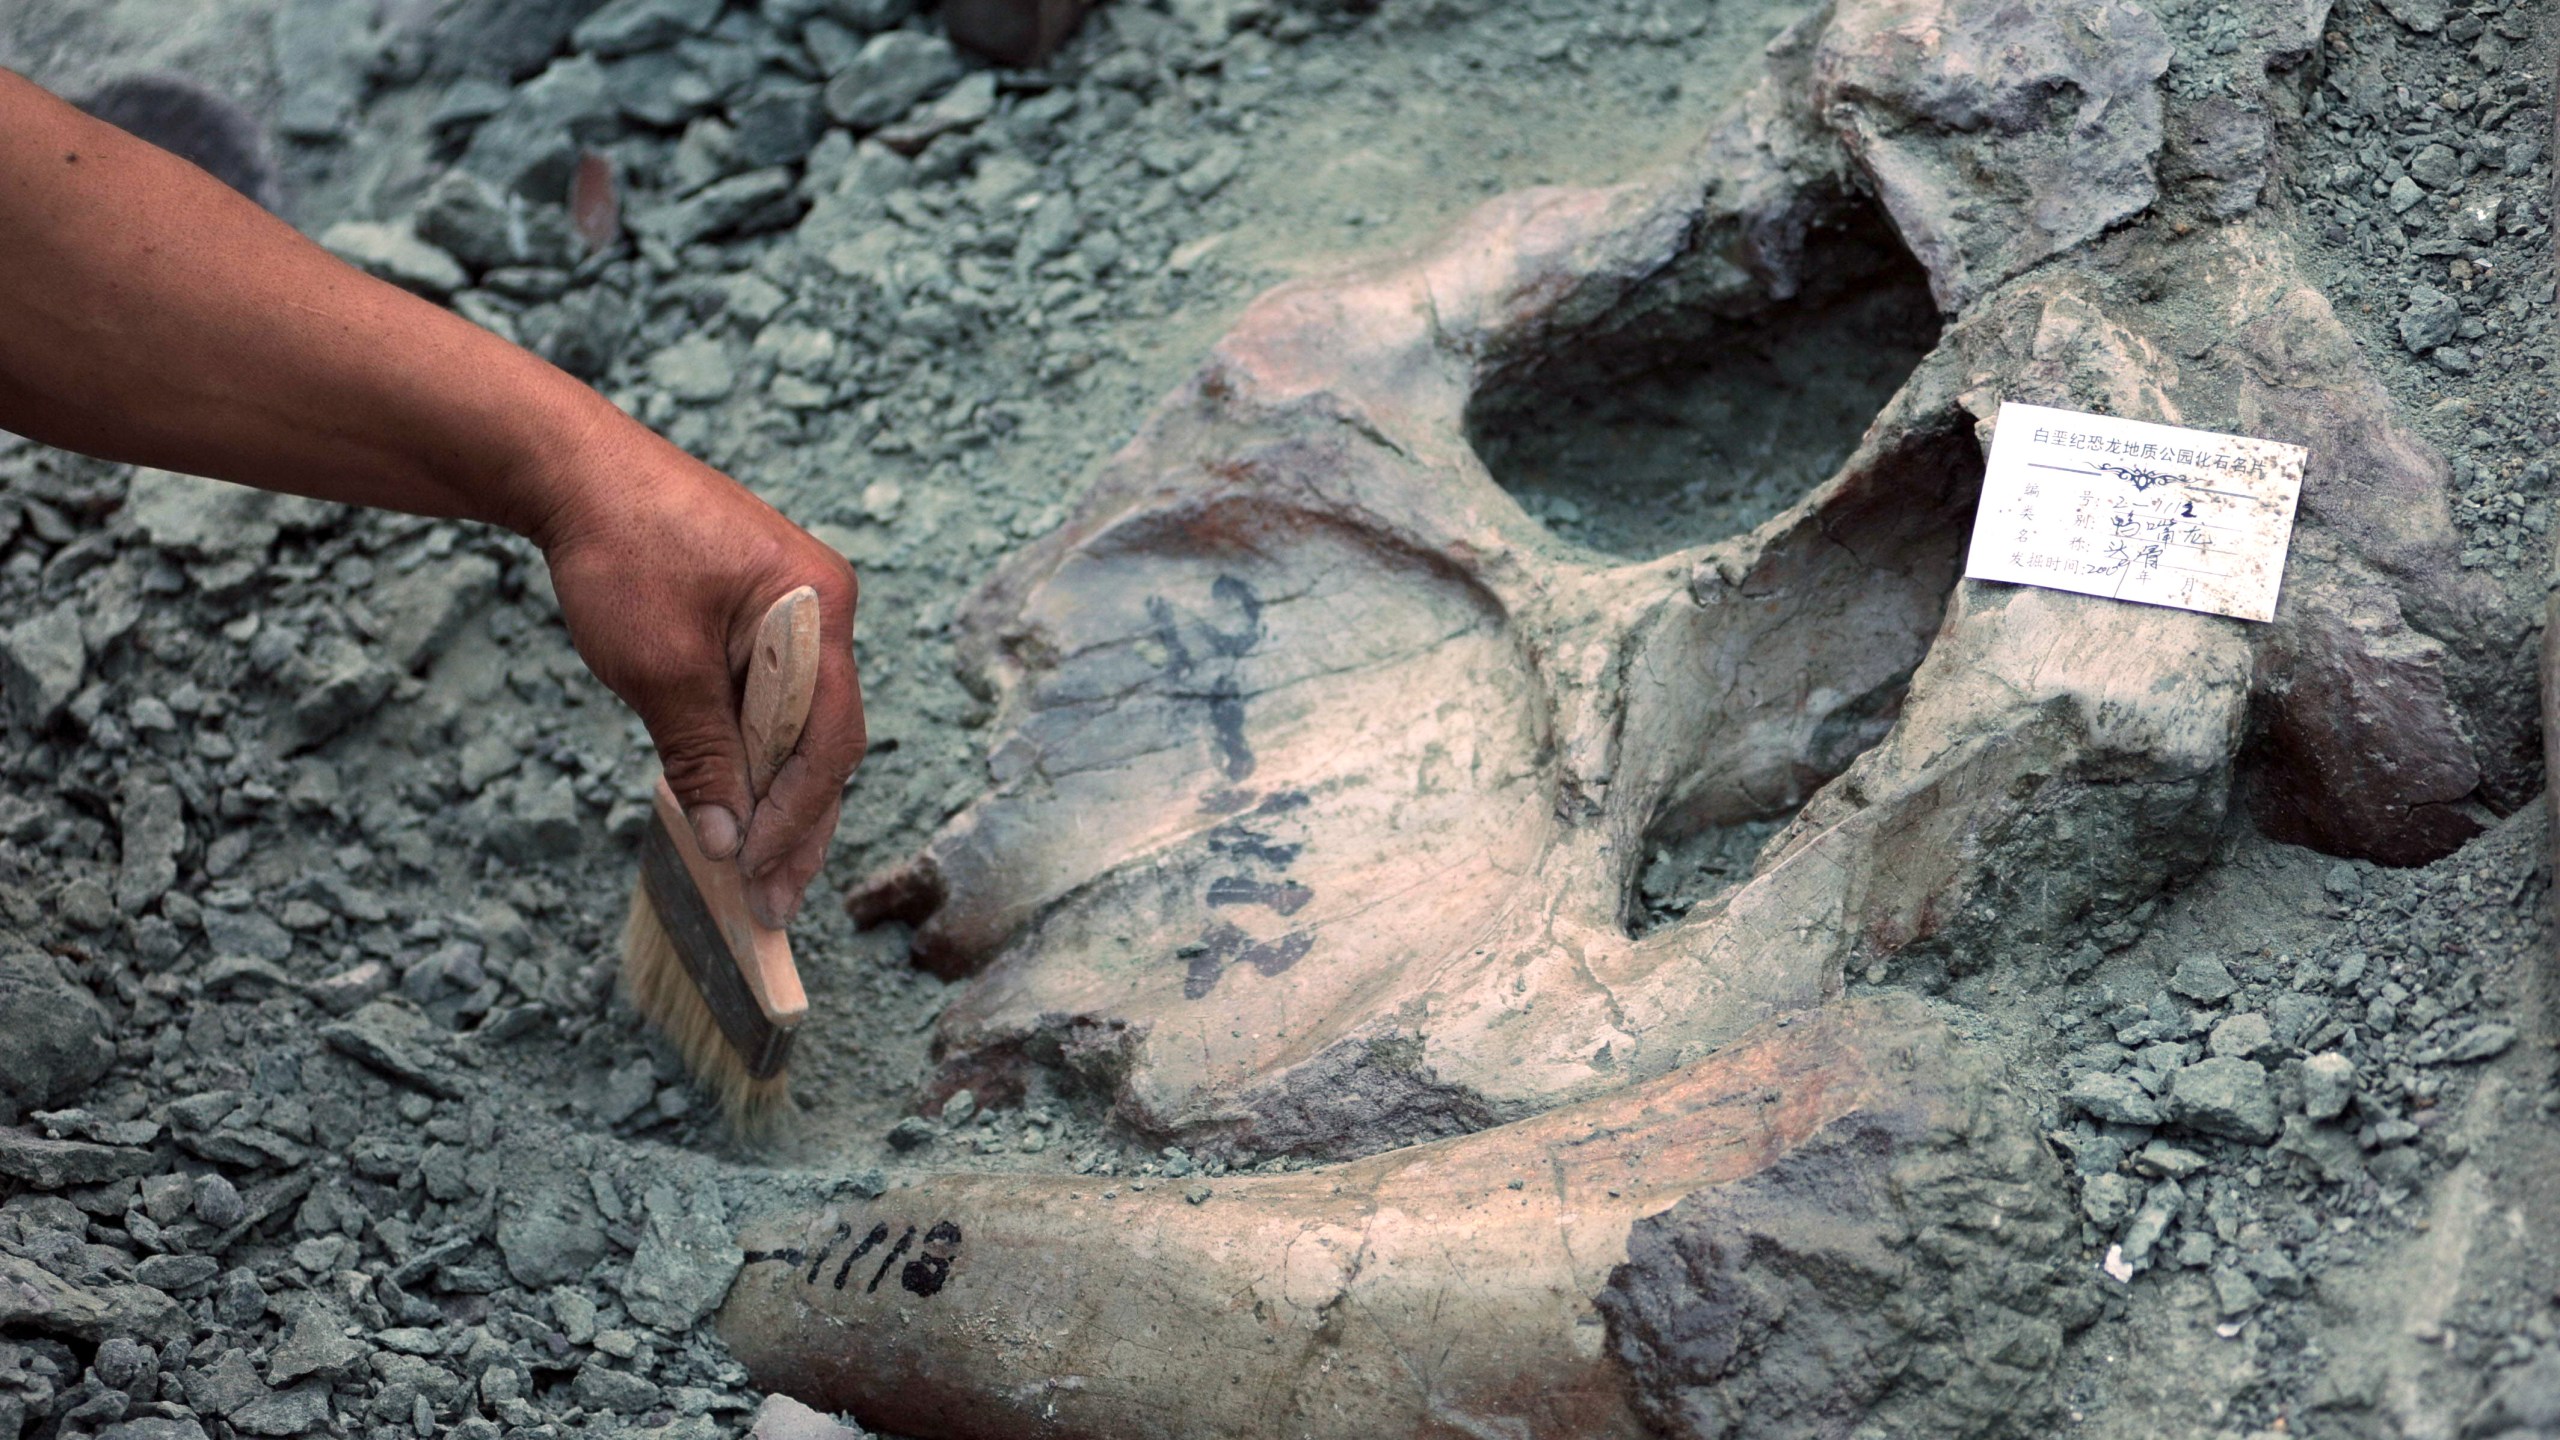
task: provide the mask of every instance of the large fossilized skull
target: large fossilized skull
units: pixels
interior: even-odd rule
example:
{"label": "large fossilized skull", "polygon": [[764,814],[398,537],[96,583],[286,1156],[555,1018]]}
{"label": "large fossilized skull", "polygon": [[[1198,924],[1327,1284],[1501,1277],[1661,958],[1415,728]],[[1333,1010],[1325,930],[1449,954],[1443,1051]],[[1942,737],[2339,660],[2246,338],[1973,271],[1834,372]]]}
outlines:
{"label": "large fossilized skull", "polygon": [[[1772,45],[1769,73],[1687,166],[1646,184],[1500,198],[1427,253],[1264,297],[1111,463],[1065,525],[1011,558],[964,616],[969,662],[1000,702],[987,791],[918,856],[850,897],[858,918],[915,922],[918,962],[972,982],[941,1020],[939,1085],[1001,1095],[1037,1066],[1089,1087],[1135,1132],[1210,1153],[1373,1159],[1326,1187],[1257,1176],[1228,1210],[1163,1209],[1119,1281],[1091,1182],[962,1181],[772,1228],[732,1307],[731,1338],[762,1373],[919,1433],[1197,1434],[1618,1433],[1634,1416],[1714,1435],[1681,1387],[1750,1394],[1726,1334],[1748,1309],[1668,1282],[1766,1189],[1864,1115],[1884,1154],[1950,1128],[1844,1080],[1796,1125],[1668,1100],[1787,1047],[1790,1018],[1817,1011],[1834,1052],[1904,1054],[1923,1090],[1963,1068],[1932,1019],[1839,1001],[1846,979],[2064,952],[2200,863],[2238,794],[2267,830],[2340,853],[2407,862],[2442,854],[2517,784],[2518,736],[2458,707],[2479,598],[2458,578],[2440,463],[2394,426],[2383,392],[2278,230],[2253,216],[2288,71],[2311,55],[2315,7],[2274,18],[2232,65],[2241,106],[2163,117],[2168,40],[2132,3],[1847,0]],[[2304,442],[2313,454],[2278,619],[2269,625],[1957,579],[1989,426],[2011,399]],[[1923,356],[1835,472],[1771,506],[1727,495],[1735,533],[1683,533],[1684,501],[1632,499],[1659,527],[1641,555],[1604,555],[1552,534],[1487,467],[1553,451],[1540,427],[1579,406],[1620,407],[1655,376],[1770,351],[1851,373],[1892,352],[1909,275],[1935,300]],[[1529,1225],[1566,1231],[1568,1258],[1442,1327],[1404,1322],[1494,1280],[1447,1253],[1498,1241],[1496,1173],[1550,1174],[1565,1142],[1654,1155],[1608,1206],[1537,1178]],[[1181,1349],[1079,1349],[1060,1326],[1204,1332],[1232,1323],[1278,1346],[1235,1405],[1187,1404]],[[1397,1347],[1446,1338],[1446,1373],[1374,1365],[1356,1406],[1300,1344],[1357,1299]],[[836,1249],[927,1219],[949,1228],[929,1297],[828,1284]],[[1666,918],[1638,882],[1658,850],[1761,833],[1729,886]],[[1543,1410],[1498,1380],[1505,1354],[1554,1354],[1576,1403]],[[2040,1156],[1991,1166],[2022,1216],[2051,1210]],[[1045,1263],[1124,1292],[1082,1309],[1027,1275]],[[1835,1203],[1880,1224],[1890,1186],[1851,1165]],[[1299,1238],[1322,1232],[1370,1260],[1300,1273]],[[1503,1327],[1544,1304],[1560,1318],[1533,1345]],[[2019,1304],[2020,1323],[2052,1339],[2068,1307]],[[1388,1196],[1417,1172],[1438,1176],[1438,1207]],[[1998,1404],[1963,1434],[2033,1413]]]}

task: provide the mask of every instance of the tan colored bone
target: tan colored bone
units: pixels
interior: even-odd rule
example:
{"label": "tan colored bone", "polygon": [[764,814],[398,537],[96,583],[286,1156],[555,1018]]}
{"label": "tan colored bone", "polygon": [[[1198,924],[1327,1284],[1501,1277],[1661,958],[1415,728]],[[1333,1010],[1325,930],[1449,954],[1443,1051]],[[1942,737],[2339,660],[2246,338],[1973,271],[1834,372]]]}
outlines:
{"label": "tan colored bone", "polygon": [[[1945,1030],[1909,1001],[1855,1001],[1762,1031],[1701,1064],[1645,1086],[1481,1134],[1306,1173],[1144,1182],[1085,1177],[955,1176],[750,1227],[748,1264],[718,1323],[760,1384],[925,1440],[1107,1437],[1111,1440],[1383,1440],[1403,1436],[1517,1435],[1595,1440],[1643,1436],[1619,1347],[1595,1302],[1629,1258],[1630,1229],[1695,1194],[1740,1190],[1773,1175],[1784,1160],[1836,1139],[1855,1157],[1843,1174],[1890,1190],[1891,1145],[1963,1149],[2018,1122],[1962,1062]],[[1997,1185],[1977,1224],[2048,1224],[2060,1207],[2034,1182]],[[1888,1344],[1838,1363],[1890,1372],[1901,1355]],[[1906,1234],[1889,1222],[1841,1251],[1852,1254]],[[1639,1323],[1620,1326],[1630,1354],[1647,1345]],[[1815,1332],[1811,1306],[1793,1319],[1801,1335]]]}

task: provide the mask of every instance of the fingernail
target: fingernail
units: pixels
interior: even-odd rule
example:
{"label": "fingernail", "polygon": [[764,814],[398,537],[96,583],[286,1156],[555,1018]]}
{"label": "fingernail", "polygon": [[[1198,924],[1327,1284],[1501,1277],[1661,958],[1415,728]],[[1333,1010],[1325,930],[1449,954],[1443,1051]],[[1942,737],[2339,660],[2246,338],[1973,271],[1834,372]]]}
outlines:
{"label": "fingernail", "polygon": [[761,922],[769,929],[786,928],[796,916],[804,898],[801,887],[793,885],[786,876],[773,876],[754,883],[754,901]]}
{"label": "fingernail", "polygon": [[740,828],[736,817],[723,806],[707,804],[695,807],[687,812],[698,846],[706,857],[716,860],[727,858],[735,852],[740,842]]}

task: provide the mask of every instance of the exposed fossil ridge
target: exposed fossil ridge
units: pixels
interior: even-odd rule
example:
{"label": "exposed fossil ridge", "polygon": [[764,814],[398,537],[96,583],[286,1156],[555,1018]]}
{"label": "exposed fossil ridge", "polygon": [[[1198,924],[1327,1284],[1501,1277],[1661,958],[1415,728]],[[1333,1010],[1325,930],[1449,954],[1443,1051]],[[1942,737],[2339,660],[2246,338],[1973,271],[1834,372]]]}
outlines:
{"label": "exposed fossil ridge", "polygon": [[[1853,1000],[1763,1030],[1672,1076],[1478,1136],[1399,1150],[1324,1171],[1106,1191],[1101,1179],[957,1176],[752,1229],[746,1271],[722,1315],[723,1331],[769,1383],[901,1433],[959,1436],[1167,1437],[1429,1434],[1820,1434],[1880,1403],[1892,1415],[2005,1433],[2039,1407],[2033,1388],[2067,1330],[2096,1316],[2089,1277],[2064,1273],[2052,1251],[2068,1217],[2053,1168],[1995,1076],[1915,1001]],[[1811,1344],[1819,1354],[1763,1367],[1758,1356]]]}
{"label": "exposed fossil ridge", "polygon": [[[1767,75],[1686,166],[1649,184],[1505,196],[1422,254],[1265,296],[1106,468],[1065,524],[1009,559],[964,616],[969,662],[999,708],[988,790],[916,858],[855,890],[858,918],[915,922],[918,962],[973,981],[940,1022],[941,1088],[1002,1096],[1035,1064],[1091,1087],[1134,1131],[1207,1151],[1363,1159],[1349,1175],[1508,1158],[1567,1118],[1717,1074],[1743,1036],[1793,1015],[1841,1025],[1847,976],[1927,978],[2057,954],[2198,867],[2236,802],[2276,837],[2395,864],[2439,857],[2520,796],[2522,719],[2464,705],[2511,647],[2484,632],[2487,594],[2456,565],[2443,462],[2412,439],[2280,228],[2254,209],[2320,29],[2321,6],[2258,6],[2219,99],[2166,103],[2170,41],[2140,6],[1885,0],[1821,11],[1770,46]],[[1544,1392],[1621,1396],[1596,1419],[1504,1390],[1451,1420],[1437,1374],[1370,1380],[1357,1405],[1311,1403],[1308,1433],[1455,1433],[1496,1419],[1577,1435],[1635,1422],[1695,1435],[1830,1435],[1904,1400],[1809,1355],[1921,1343],[1911,1274],[1879,1258],[1905,1207],[1954,1216],[1975,1196],[2050,1183],[2044,1155],[1970,1153],[1920,1181],[1917,1132],[1883,1124],[1796,1135],[1752,1179],[1667,1166],[1585,1261],[1609,1270],[1610,1384],[1557,1378]],[[1639,373],[1891,278],[1913,257],[1949,323],[1834,475],[1752,530],[1626,564],[1562,542],[1494,481],[1471,438],[1470,411],[1494,388]],[[2304,442],[2313,455],[2278,617],[2269,625],[1955,579],[1989,428],[2009,399]],[[1124,1356],[1066,1367],[1127,1378],[1106,1424],[1047,1389],[1060,1364],[1003,1327],[941,1336],[928,1362],[849,1302],[783,1296],[773,1266],[732,1301],[731,1334],[753,1365],[926,1434],[962,1434],[1017,1403],[1066,1427],[1222,1416],[1216,1401]],[[881,1201],[962,1205],[993,1253],[1031,1256],[1015,1285],[1087,1293],[1110,1267],[1072,1263],[1085,1224],[1038,1185],[955,1179]],[[2044,1319],[1949,1342],[1923,1370],[1966,1376],[1929,1433],[2001,1434],[2019,1425],[2062,1332]],[[1632,886],[1654,846],[1714,827],[1784,819],[1742,882],[1671,923],[1637,934]],[[1451,1320],[1472,1279],[1419,1270],[1392,1305],[1458,1350],[1545,1322],[1601,1287],[1506,1292]],[[1176,1288],[1115,1299],[1114,1333],[1193,1334],[1211,1302]],[[1257,1244],[1216,1208],[1179,1216],[1204,1274]],[[1239,1188],[1293,1224],[1322,1225],[1332,1192],[1260,1176]],[[1775,1313],[1902,1316],[1763,1342]],[[1855,1234],[1836,1252],[1767,1235],[1830,1215]],[[1455,1212],[1415,1222],[1446,1246],[1503,1248]],[[1912,1083],[1982,1088],[1979,1074],[1933,1051]],[[1384,1333],[1339,1352],[1378,1377],[1404,1349]],[[1276,1434],[1262,1409],[1208,1423]],[[931,1372],[921,1410],[897,1387]]]}
{"label": "exposed fossil ridge", "polygon": [[[971,662],[1002,706],[987,792],[914,861],[855,892],[858,916],[916,920],[921,963],[979,979],[943,1023],[944,1087],[996,1087],[1025,1059],[1080,1070],[1144,1133],[1255,1152],[1346,1155],[1518,1116],[1690,1061],[1773,1012],[1821,1002],[1852,972],[1899,957],[1969,968],[2000,944],[2050,948],[2193,868],[2242,778],[2261,825],[2334,852],[2407,863],[2474,834],[2497,783],[2452,683],[2480,596],[2454,564],[2442,464],[2395,427],[2376,381],[2276,230],[2244,217],[2203,233],[2097,234],[2157,200],[2153,169],[2091,158],[2163,147],[2157,33],[2137,8],[2110,6],[2101,66],[2076,9],[1846,5],[1773,45],[1772,72],[1686,169],[1651,185],[1506,196],[1422,256],[1266,296],[1108,467],[1068,523],[1010,559],[965,616]],[[1714,346],[1725,328],[1887,277],[1895,262],[1871,205],[1923,261],[1954,322],[1835,476],[1751,532],[1623,565],[1560,544],[1493,482],[1468,441],[1468,406],[1490,386]],[[2315,454],[2280,616],[2272,626],[1953,582],[1988,425],[2008,398],[2307,441]],[[1745,884],[1676,925],[1630,939],[1628,892],[1653,843],[1708,827],[1795,813]],[[1952,153],[1996,136],[2025,155],[1966,192]],[[2287,93],[2263,72],[2300,63],[2311,34],[2278,26],[2264,44],[2261,105]],[[2082,99],[2071,111],[2029,102],[2057,85]]]}

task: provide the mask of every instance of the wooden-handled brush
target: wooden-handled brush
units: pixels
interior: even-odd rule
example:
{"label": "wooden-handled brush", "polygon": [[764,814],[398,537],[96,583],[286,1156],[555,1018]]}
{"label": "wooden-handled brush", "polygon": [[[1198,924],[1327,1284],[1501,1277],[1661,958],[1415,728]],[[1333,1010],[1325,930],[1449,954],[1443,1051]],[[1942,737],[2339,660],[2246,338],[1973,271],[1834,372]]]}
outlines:
{"label": "wooden-handled brush", "polygon": [[[808,1006],[785,933],[758,924],[746,902],[743,879],[735,864],[704,857],[678,800],[662,775],[640,850],[640,872],[623,938],[623,979],[637,1010],[674,1042],[697,1081],[720,1101],[735,1131],[745,1136],[765,1131],[783,1110],[792,1040]],[[754,798],[760,801],[798,740],[809,714],[819,660],[820,607],[815,589],[802,586],[772,604],[761,623],[747,675],[741,718]]]}

